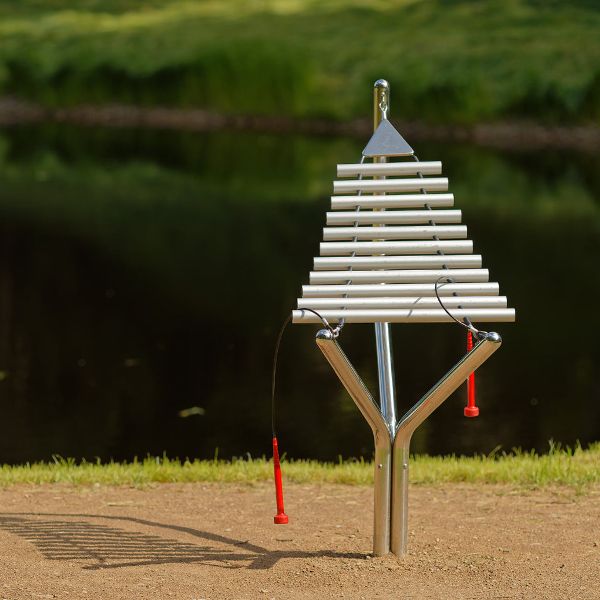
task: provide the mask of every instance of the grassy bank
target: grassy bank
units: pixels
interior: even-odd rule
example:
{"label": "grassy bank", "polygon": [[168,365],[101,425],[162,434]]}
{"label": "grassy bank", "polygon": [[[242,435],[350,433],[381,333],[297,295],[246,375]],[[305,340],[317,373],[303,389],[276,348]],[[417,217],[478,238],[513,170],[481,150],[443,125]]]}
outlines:
{"label": "grassy bank", "polygon": [[[141,485],[157,483],[209,482],[222,483],[255,483],[272,480],[272,463],[264,458],[227,461],[217,460],[180,461],[166,458],[149,457],[129,463],[91,463],[57,458],[52,462],[13,466],[5,465],[0,468],[0,486],[24,484],[65,483],[79,485]],[[506,484],[521,486],[561,485],[579,487],[600,483],[600,442],[585,450],[578,448],[574,450],[553,448],[546,454],[516,452],[473,457],[441,456],[414,456],[411,465],[411,482],[418,484],[464,483],[481,484]],[[285,480],[298,483],[335,483],[353,485],[370,485],[373,480],[373,464],[365,461],[341,461],[337,464],[314,461],[293,460],[284,462],[283,469]]]}
{"label": "grassy bank", "polygon": [[111,103],[207,108],[218,112],[346,119],[369,114],[369,87],[376,78],[386,76],[394,85],[393,114],[406,120],[465,123],[510,118],[528,118],[549,122],[600,122],[600,9],[596,3],[523,0],[448,1],[444,0],[299,0],[155,1],[111,0],[44,1],[26,0],[18,3],[0,0],[0,94],[12,94],[54,106]]}

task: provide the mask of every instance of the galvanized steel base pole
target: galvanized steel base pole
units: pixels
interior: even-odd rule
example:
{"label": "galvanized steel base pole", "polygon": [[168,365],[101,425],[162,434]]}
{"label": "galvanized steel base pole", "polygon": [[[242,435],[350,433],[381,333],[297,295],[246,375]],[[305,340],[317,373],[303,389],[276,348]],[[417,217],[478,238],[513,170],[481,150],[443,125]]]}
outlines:
{"label": "galvanized steel base pole", "polygon": [[[377,371],[379,378],[379,404],[381,408],[381,413],[392,437],[396,427],[396,387],[394,377],[394,356],[392,350],[392,334],[389,323],[375,323],[375,342],[377,350]],[[386,79],[378,79],[373,88],[373,131],[377,130],[382,120],[387,118],[390,105],[390,87]],[[384,538],[380,534],[378,539],[373,539],[373,552],[377,557],[386,554],[390,551],[389,533]],[[389,503],[384,509],[384,504],[375,502],[375,521],[387,522],[388,530],[391,526],[391,516],[389,512]],[[380,464],[375,455],[376,475],[384,476],[384,473],[377,473]],[[374,162],[387,162],[384,157],[374,158]],[[391,479],[386,485],[391,495]],[[388,511],[386,515],[383,511],[386,507]],[[377,538],[377,530],[373,534]],[[388,477],[392,476],[390,471]]]}

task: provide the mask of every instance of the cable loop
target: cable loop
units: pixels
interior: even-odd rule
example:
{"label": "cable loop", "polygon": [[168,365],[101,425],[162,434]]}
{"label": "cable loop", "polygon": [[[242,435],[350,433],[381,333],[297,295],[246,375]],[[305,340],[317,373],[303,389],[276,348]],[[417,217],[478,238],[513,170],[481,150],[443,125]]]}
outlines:
{"label": "cable loop", "polygon": [[328,320],[315,310],[308,308],[303,308],[305,309],[300,309],[300,313],[306,311],[312,313],[320,319],[323,323],[324,327],[328,329],[334,338],[337,338],[343,326],[343,322],[340,326],[339,322],[335,328],[327,321]]}
{"label": "cable loop", "polygon": [[[275,398],[276,390],[276,381],[278,357],[281,343],[285,330],[292,320],[292,314],[290,313],[283,323],[277,337],[274,353],[272,367],[271,394],[271,419],[272,435],[274,439],[276,436]],[[300,310],[310,312],[316,315],[321,320],[323,324],[331,333],[334,340],[338,337],[343,324],[340,327],[339,323],[335,328],[331,326],[327,320],[315,310],[306,308]]]}
{"label": "cable loop", "polygon": [[379,109],[380,109],[382,113],[383,119],[387,120],[388,107],[387,103],[383,100],[381,100],[379,104]]}
{"label": "cable loop", "polygon": [[477,329],[467,317],[464,318],[464,322],[459,320],[451,314],[442,301],[438,291],[438,286],[440,281],[444,280],[448,283],[452,283],[452,279],[446,276],[441,276],[436,280],[434,288],[435,294],[438,301],[441,307],[451,319],[461,326],[465,328],[469,331],[478,339],[483,337],[488,333],[484,331]]}

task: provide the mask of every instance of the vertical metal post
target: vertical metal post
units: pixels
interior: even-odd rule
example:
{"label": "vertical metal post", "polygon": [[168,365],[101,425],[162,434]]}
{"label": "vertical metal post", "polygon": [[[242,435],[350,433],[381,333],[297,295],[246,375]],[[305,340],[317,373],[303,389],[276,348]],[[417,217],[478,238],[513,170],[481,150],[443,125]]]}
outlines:
{"label": "vertical metal post", "polygon": [[[391,331],[389,323],[375,323],[375,329],[380,399],[380,406],[382,414],[391,431],[394,431],[396,422],[395,387]],[[374,132],[383,119],[387,119],[389,111],[390,87],[386,80],[380,79],[375,82],[374,87]],[[375,157],[374,162],[386,162],[386,157]]]}
{"label": "vertical metal post", "polygon": [[408,550],[408,509],[410,444],[413,431],[401,427],[395,437],[392,456],[393,466],[391,524],[390,543],[391,551],[398,556],[406,554]]}

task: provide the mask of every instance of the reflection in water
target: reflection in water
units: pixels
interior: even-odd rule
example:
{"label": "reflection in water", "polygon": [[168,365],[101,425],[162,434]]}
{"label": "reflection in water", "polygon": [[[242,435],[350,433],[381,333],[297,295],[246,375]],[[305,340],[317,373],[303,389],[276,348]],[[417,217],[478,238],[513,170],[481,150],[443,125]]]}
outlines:
{"label": "reflection in water", "polygon": [[[292,305],[316,255],[336,162],[355,161],[362,146],[354,140],[218,133],[209,135],[44,128],[12,130],[0,138],[0,391],[2,402],[0,461],[47,459],[52,455],[126,458],[165,451],[172,456],[224,456],[269,453],[270,370],[275,334]],[[413,449],[423,452],[488,452],[496,446],[545,449],[550,438],[566,443],[600,439],[600,385],[596,376],[600,353],[593,333],[598,330],[600,230],[600,166],[596,157],[555,152],[508,154],[449,144],[415,144],[421,159],[441,159],[477,250],[517,312],[518,324],[498,324],[506,344],[477,374],[481,418],[469,421],[462,417],[463,389],[416,432]],[[372,454],[371,433],[314,345],[315,326],[288,329],[280,357],[279,424],[281,442],[290,456],[328,458]],[[464,351],[464,333],[452,324],[393,327],[400,406],[407,409]],[[376,389],[373,331],[370,325],[355,325],[345,328],[341,343],[374,393]]]}

